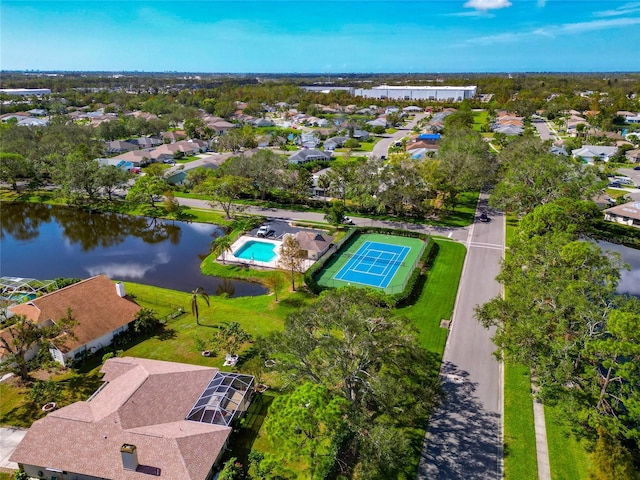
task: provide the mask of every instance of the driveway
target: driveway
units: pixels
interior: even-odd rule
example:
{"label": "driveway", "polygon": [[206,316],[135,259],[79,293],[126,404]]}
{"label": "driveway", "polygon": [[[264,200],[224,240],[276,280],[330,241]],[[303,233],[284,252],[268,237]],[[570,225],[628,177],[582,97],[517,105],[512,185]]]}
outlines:
{"label": "driveway", "polygon": [[0,470],[18,470],[18,464],[9,461],[9,457],[13,454],[14,450],[24,437],[27,431],[26,429],[7,427],[0,427]]}

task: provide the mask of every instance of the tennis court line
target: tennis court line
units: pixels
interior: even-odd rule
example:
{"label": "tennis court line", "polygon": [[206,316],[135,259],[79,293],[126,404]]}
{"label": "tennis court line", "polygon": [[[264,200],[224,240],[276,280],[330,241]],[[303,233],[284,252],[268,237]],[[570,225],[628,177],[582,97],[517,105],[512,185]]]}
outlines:
{"label": "tennis court line", "polygon": [[[366,241],[353,255],[334,277],[334,279],[357,284],[382,288],[386,288],[397,272],[412,247],[390,244],[386,244],[378,242]],[[386,264],[383,270],[380,274],[370,272],[373,267],[380,267],[376,263],[384,253],[391,256],[387,259],[383,260]],[[358,267],[372,258],[369,252],[375,252],[379,255],[373,259],[372,264],[365,270]],[[359,281],[352,279],[344,279],[351,274],[356,274],[356,277],[362,276],[364,281]],[[371,248],[373,244],[383,247],[393,247],[390,249]],[[394,251],[397,247],[401,251]]]}

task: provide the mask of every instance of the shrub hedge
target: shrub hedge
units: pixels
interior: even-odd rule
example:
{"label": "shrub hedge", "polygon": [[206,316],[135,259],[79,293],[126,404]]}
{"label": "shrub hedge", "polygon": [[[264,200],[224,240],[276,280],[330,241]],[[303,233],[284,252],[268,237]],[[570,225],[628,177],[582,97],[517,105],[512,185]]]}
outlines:
{"label": "shrub hedge", "polygon": [[429,235],[423,233],[404,230],[397,230],[389,228],[367,227],[354,227],[349,230],[345,236],[332,247],[332,249],[306,271],[304,278],[306,284],[310,291],[316,294],[333,287],[326,287],[318,284],[315,277],[324,268],[325,264],[349,242],[357,235],[370,233],[374,233],[422,239],[427,243],[426,247],[418,262],[418,266],[412,272],[405,288],[402,292],[395,294],[385,294],[376,289],[372,288],[381,298],[381,303],[390,307],[399,306],[411,302],[415,297],[416,286],[420,283],[420,280],[424,273],[424,267],[437,250],[437,244],[431,240]]}

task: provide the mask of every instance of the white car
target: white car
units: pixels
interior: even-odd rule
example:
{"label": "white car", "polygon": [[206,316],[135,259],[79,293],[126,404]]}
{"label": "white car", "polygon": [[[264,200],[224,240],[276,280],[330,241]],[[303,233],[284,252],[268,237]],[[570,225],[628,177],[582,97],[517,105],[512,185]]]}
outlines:
{"label": "white car", "polygon": [[271,232],[271,228],[270,225],[261,225],[256,234],[257,236],[261,237],[265,237]]}

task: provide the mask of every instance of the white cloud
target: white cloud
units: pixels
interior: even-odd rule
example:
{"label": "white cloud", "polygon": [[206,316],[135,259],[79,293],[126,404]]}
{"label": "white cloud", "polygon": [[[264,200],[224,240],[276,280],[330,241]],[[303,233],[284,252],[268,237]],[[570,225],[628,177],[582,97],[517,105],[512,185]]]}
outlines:
{"label": "white cloud", "polygon": [[537,28],[533,30],[521,32],[506,32],[467,40],[466,44],[474,44],[487,45],[503,43],[509,43],[522,38],[538,36],[552,37],[567,35],[572,35],[601,30],[631,26],[640,24],[640,17],[636,18],[624,18],[601,20],[553,25]]}
{"label": "white cloud", "polygon": [[597,17],[609,17],[626,15],[633,14],[640,12],[640,3],[636,2],[637,3],[628,3],[620,6],[614,9],[607,10],[595,12],[593,15]]}
{"label": "white cloud", "polygon": [[484,11],[495,9],[500,9],[509,7],[513,4],[508,0],[468,0],[464,5],[464,7],[473,8],[477,10]]}
{"label": "white cloud", "polygon": [[541,8],[545,7],[546,3],[546,0],[537,0],[537,5],[540,9]]}

